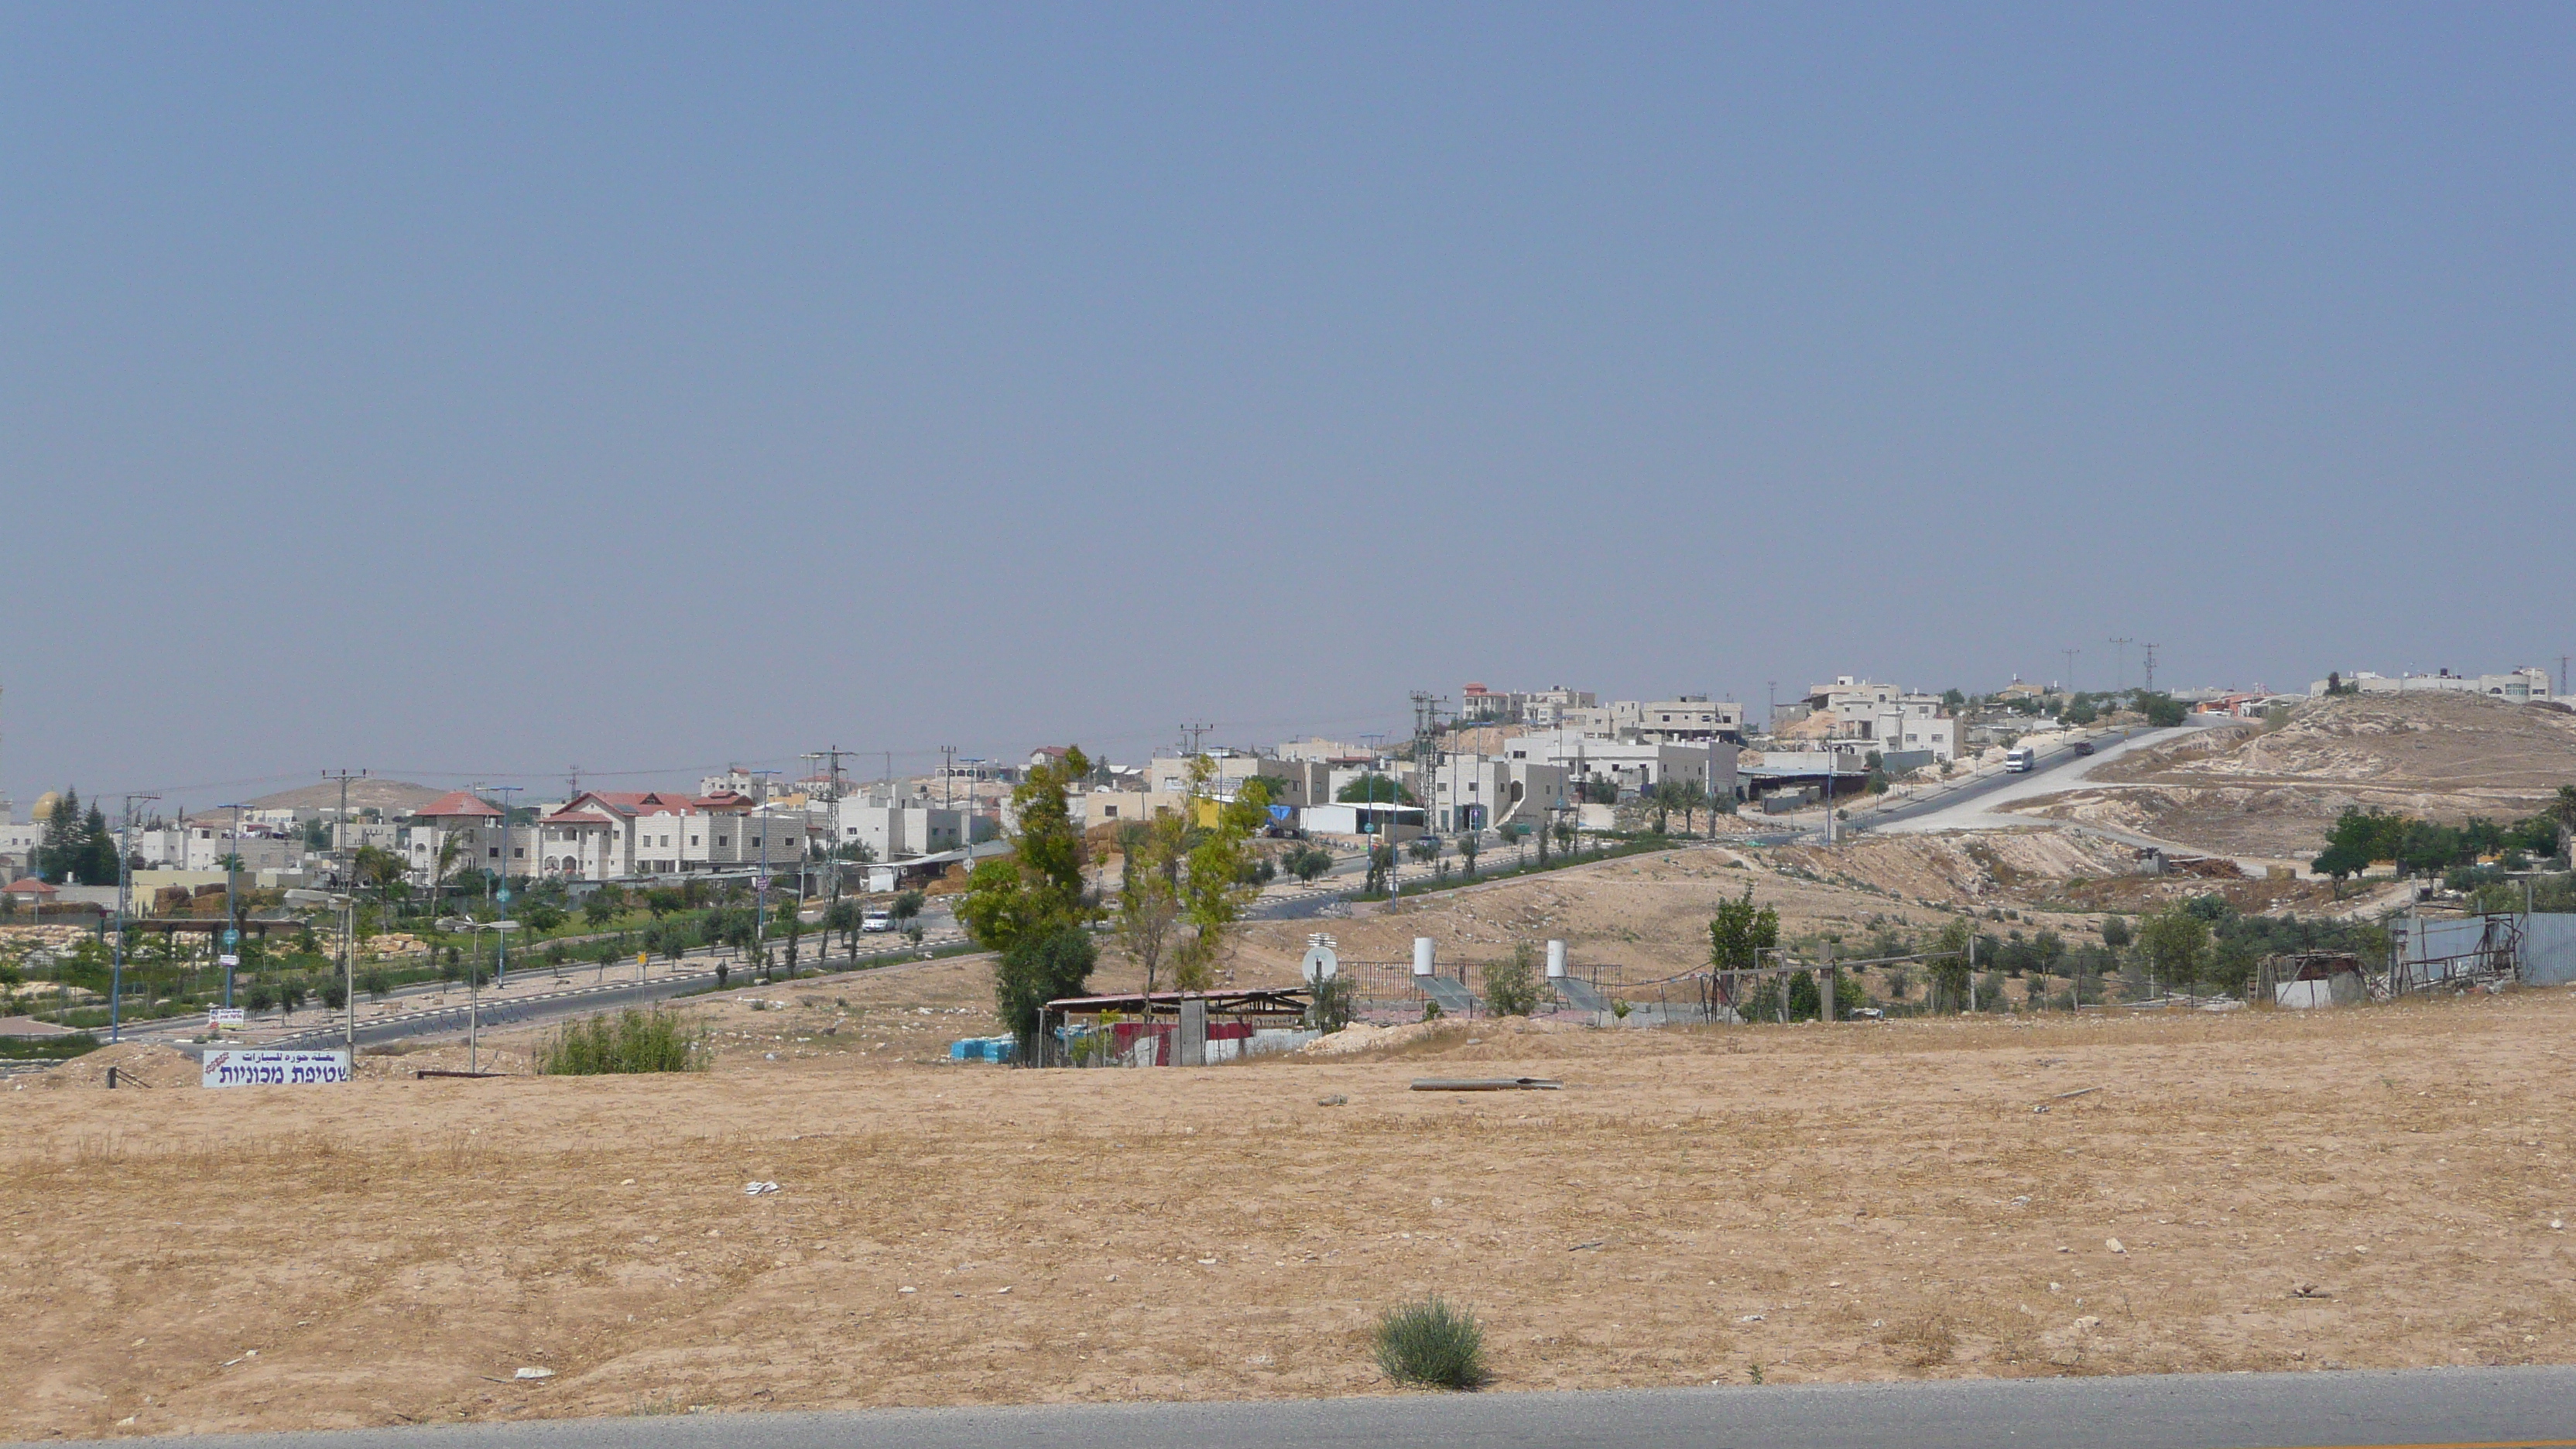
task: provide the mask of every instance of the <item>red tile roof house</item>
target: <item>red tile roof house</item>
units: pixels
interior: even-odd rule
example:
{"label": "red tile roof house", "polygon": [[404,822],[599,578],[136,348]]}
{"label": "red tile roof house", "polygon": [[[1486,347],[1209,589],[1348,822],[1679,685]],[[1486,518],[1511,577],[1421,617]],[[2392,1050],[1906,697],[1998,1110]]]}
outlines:
{"label": "red tile roof house", "polygon": [[438,858],[451,839],[458,847],[451,869],[502,869],[502,811],[468,792],[453,791],[414,811],[410,828],[406,831],[409,862],[414,876],[425,883],[437,872]]}

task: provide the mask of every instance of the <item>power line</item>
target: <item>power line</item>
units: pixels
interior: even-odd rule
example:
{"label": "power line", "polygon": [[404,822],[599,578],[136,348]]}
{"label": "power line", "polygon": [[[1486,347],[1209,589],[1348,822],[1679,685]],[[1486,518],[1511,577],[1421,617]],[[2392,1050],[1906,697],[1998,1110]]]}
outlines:
{"label": "power line", "polygon": [[2125,692],[2125,648],[2136,642],[2133,638],[2121,637],[2106,640],[2116,647],[2118,660],[2115,678],[2115,693]]}
{"label": "power line", "polygon": [[2141,644],[2144,657],[2145,689],[2149,694],[2154,693],[2155,654],[2160,646],[2152,641]]}

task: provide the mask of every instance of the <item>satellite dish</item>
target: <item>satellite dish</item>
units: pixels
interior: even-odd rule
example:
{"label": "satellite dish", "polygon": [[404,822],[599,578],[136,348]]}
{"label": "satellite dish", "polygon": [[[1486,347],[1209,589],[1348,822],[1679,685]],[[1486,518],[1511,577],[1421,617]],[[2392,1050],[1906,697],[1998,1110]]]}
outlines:
{"label": "satellite dish", "polygon": [[1316,984],[1333,979],[1337,972],[1338,958],[1332,947],[1317,942],[1305,955],[1302,964],[1302,973],[1308,984]]}

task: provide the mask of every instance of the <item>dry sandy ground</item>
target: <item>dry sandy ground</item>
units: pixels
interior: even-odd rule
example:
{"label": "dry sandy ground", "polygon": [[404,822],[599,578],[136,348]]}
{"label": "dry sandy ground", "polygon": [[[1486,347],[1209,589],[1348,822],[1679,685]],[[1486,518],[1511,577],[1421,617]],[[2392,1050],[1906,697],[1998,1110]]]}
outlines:
{"label": "dry sandy ground", "polygon": [[[335,1089],[1,1091],[0,1202],[7,1238],[0,1437],[244,1429],[716,1409],[1378,1392],[1365,1326],[1391,1300],[1436,1289],[1484,1315],[1497,1387],[1558,1388],[1728,1382],[2548,1361],[2576,1359],[2567,1047],[2576,1001],[2555,992],[2326,1013],[1520,1034],[1481,1022],[1387,1054],[1146,1072],[1033,1072],[733,1050],[713,1073],[648,1079],[370,1080]],[[1562,1094],[1434,1095],[1405,1090],[1417,1073],[1558,1076]],[[846,1007],[793,1007],[808,1024]]]}
{"label": "dry sandy ground", "polygon": [[2576,714],[2466,695],[2418,693],[2324,698],[2298,707],[2284,728],[2267,733],[2255,727],[2209,731],[2174,746],[2105,761],[2078,790],[2025,802],[2030,813],[2129,830],[2228,854],[2303,861],[2322,849],[2324,832],[2346,807],[2385,809],[2456,824],[2476,814],[2503,821],[2535,814],[2576,772]]}

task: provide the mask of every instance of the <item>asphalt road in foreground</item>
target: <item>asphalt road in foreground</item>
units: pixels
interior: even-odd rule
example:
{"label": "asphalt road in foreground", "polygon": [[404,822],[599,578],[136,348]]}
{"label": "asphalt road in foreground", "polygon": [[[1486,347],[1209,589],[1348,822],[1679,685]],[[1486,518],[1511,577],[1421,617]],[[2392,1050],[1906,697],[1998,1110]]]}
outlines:
{"label": "asphalt road in foreground", "polygon": [[[1307,1449],[1317,1446],[1418,1446],[1460,1449],[1990,1449],[2064,1445],[2069,1449],[2314,1449],[2318,1446],[2576,1446],[2576,1367],[2544,1367],[2017,1380],[1535,1394],[1426,1395],[1253,1403],[1161,1404],[636,1417],[160,1440],[164,1445],[276,1445],[283,1449],[435,1449],[524,1445],[560,1449],[980,1449],[998,1445],[1077,1449]],[[544,1388],[516,1390],[541,1403]]]}

